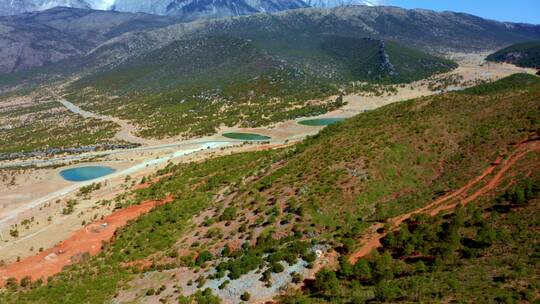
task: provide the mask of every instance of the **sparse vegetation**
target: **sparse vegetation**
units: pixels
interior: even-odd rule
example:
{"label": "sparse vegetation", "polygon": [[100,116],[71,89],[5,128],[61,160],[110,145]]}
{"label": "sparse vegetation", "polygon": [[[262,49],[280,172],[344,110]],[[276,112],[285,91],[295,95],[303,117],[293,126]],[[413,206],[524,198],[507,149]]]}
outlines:
{"label": "sparse vegetation", "polygon": [[87,196],[92,192],[101,189],[101,183],[93,183],[89,185],[81,187],[79,190],[78,196]]}
{"label": "sparse vegetation", "polygon": [[70,148],[74,148],[82,146],[114,142],[112,139],[118,128],[115,124],[92,119],[84,119],[61,108],[59,103],[53,102],[46,102],[28,106],[15,108],[11,111],[4,111],[0,113],[0,119],[4,120],[3,125],[8,127],[4,127],[0,128],[0,156],[4,154],[21,152],[42,151],[46,151],[49,149]]}
{"label": "sparse vegetation", "polygon": [[[457,93],[450,93],[393,104],[328,127],[304,142],[281,150],[245,153],[225,156],[198,163],[171,165],[158,173],[164,177],[150,187],[135,191],[123,205],[172,196],[174,201],[158,208],[117,232],[115,242],[104,245],[104,252],[54,276],[46,287],[37,287],[24,291],[3,293],[0,300],[7,303],[54,303],[73,301],[107,302],[122,285],[125,289],[141,270],[134,267],[122,267],[123,263],[151,258],[155,262],[149,271],[188,266],[196,275],[191,283],[204,288],[204,283],[216,277],[233,281],[252,271],[259,273],[261,281],[270,286],[272,276],[282,274],[285,263],[292,265],[302,260],[313,266],[318,261],[313,249],[318,246],[335,250],[340,256],[337,271],[330,268],[320,271],[305,293],[299,292],[283,299],[283,303],[366,302],[408,302],[436,300],[521,301],[535,302],[538,282],[533,270],[538,262],[534,250],[537,238],[538,154],[531,153],[518,164],[498,190],[451,214],[434,217],[417,216],[382,240],[384,246],[380,253],[353,265],[348,264],[346,255],[355,250],[356,242],[365,228],[372,224],[420,207],[476,177],[491,161],[513,149],[513,143],[538,136],[539,125],[538,102],[540,95],[540,81],[532,76],[517,75],[487,86]],[[208,289],[180,299],[181,304],[196,301],[220,301]],[[168,254],[185,243],[182,256]],[[210,279],[204,270],[209,268],[216,271]],[[302,278],[294,273],[290,279],[299,282]],[[215,227],[224,236],[218,239]]]}

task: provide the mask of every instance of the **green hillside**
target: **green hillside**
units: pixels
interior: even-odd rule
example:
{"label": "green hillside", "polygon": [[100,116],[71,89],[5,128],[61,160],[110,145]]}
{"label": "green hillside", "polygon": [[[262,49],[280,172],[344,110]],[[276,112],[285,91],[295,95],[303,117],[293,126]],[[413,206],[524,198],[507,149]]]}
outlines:
{"label": "green hillside", "polygon": [[[103,303],[133,288],[129,282],[148,277],[154,289],[140,293],[141,299],[157,301],[167,292],[178,298],[188,286],[178,286],[178,278],[166,275],[167,271],[184,267],[196,271],[201,292],[194,297],[196,303],[217,303],[208,291],[202,292],[206,281],[224,277],[233,282],[240,279],[249,271],[259,269],[261,280],[267,282],[270,274],[284,271],[277,263],[303,261],[312,266],[316,259],[312,251],[314,244],[337,251],[341,263],[319,272],[314,282],[309,282],[305,291],[289,293],[282,303],[361,303],[365,301],[396,302],[440,301],[477,302],[518,301],[533,303],[538,298],[538,219],[540,153],[532,152],[517,161],[494,189],[476,199],[466,208],[433,218],[418,216],[399,232],[384,239],[382,252],[354,266],[347,264],[344,259],[358,248],[357,240],[374,224],[426,205],[433,200],[461,187],[477,176],[500,155],[506,157],[515,151],[515,142],[538,138],[540,127],[539,105],[540,78],[519,73],[497,82],[461,92],[450,93],[392,104],[327,127],[320,134],[292,147],[274,151],[235,154],[198,163],[171,165],[159,173],[165,177],[150,187],[118,198],[125,205],[173,195],[175,200],[132,223],[118,233],[115,242],[106,245],[103,253],[59,274],[45,287],[38,284],[18,287],[13,281],[8,292],[0,296],[1,303]],[[150,257],[153,266],[145,270],[123,266],[125,262],[135,261]],[[192,303],[189,299],[180,298],[180,303]]]}
{"label": "green hillside", "polygon": [[384,238],[382,249],[353,265],[344,259],[340,260],[337,271],[323,269],[305,292],[283,297],[279,303],[362,303],[369,301],[380,303],[443,302],[448,301],[486,303],[537,303],[539,278],[535,270],[540,262],[537,247],[539,238],[540,176],[535,172],[526,169],[527,163],[523,162],[513,173],[523,169],[532,176],[523,175],[516,185],[510,178],[505,181],[508,190],[499,190],[488,198],[475,201],[474,205],[469,205],[436,217],[418,216],[400,227],[399,231]]}
{"label": "green hillside", "polygon": [[86,108],[133,120],[143,127],[142,136],[158,137],[179,135],[196,136],[213,134],[220,125],[251,127],[261,126],[288,119],[321,114],[334,109],[342,105],[331,100],[317,104],[308,105],[308,101],[339,94],[339,89],[353,81],[366,81],[378,83],[401,83],[425,78],[433,74],[447,71],[455,67],[455,63],[389,42],[385,43],[379,40],[313,34],[296,39],[285,35],[268,43],[261,37],[251,39],[234,36],[207,36],[176,41],[166,46],[133,58],[119,65],[102,70],[83,78],[72,85],[68,99],[79,103]]}
{"label": "green hillside", "polygon": [[514,64],[518,66],[525,67],[535,68],[540,69],[540,42],[536,41],[537,42],[518,43],[505,48],[498,51],[490,55],[485,59],[489,61],[500,62],[505,62]]}

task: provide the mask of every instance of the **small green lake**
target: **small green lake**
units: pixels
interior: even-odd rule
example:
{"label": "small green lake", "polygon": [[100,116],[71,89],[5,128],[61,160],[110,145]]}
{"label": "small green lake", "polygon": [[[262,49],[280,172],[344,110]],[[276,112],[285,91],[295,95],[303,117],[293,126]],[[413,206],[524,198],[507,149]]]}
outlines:
{"label": "small green lake", "polygon": [[310,119],[299,121],[298,123],[303,125],[310,126],[322,126],[331,125],[342,121],[346,118],[322,118],[318,119]]}
{"label": "small green lake", "polygon": [[250,141],[263,141],[271,139],[271,137],[266,136],[257,134],[249,133],[232,132],[229,132],[221,134],[225,137],[232,139]]}

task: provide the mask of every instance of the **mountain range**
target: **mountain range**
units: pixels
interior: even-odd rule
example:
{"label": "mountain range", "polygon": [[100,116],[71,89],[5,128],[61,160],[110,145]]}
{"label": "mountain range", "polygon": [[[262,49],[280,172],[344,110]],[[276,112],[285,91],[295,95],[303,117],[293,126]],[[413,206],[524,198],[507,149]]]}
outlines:
{"label": "mountain range", "polygon": [[138,12],[161,15],[172,15],[181,16],[187,19],[194,19],[198,17],[218,17],[242,15],[258,12],[264,12],[266,13],[310,6],[314,7],[327,8],[345,5],[377,5],[379,1],[369,0],[308,0],[304,1],[300,0],[221,0],[217,1],[201,0],[158,0],[154,1],[148,0],[38,0],[0,0],[0,15],[13,15],[30,12],[41,11],[57,7],[83,8],[88,9],[124,12]]}
{"label": "mountain range", "polygon": [[51,64],[70,58],[70,64],[86,62],[93,66],[111,63],[117,64],[132,56],[143,54],[154,49],[161,48],[174,41],[203,36],[214,35],[234,36],[244,39],[256,40],[275,48],[277,52],[285,52],[287,48],[280,48],[275,42],[295,43],[300,47],[313,44],[308,39],[314,35],[333,35],[356,38],[369,38],[395,42],[401,45],[435,52],[496,49],[514,43],[540,39],[540,26],[515,23],[506,23],[483,19],[472,15],[448,12],[439,13],[425,10],[408,10],[392,7],[345,6],[330,9],[306,8],[275,13],[228,18],[199,20],[188,23],[182,22],[183,16],[162,16],[67,8],[56,8],[45,11],[13,16],[0,17],[0,72],[10,73]]}
{"label": "mountain range", "polygon": [[56,8],[47,11],[14,16],[0,17],[0,72],[13,72],[60,61],[64,59],[76,56],[82,56],[100,44],[112,38],[131,31],[148,30],[178,22],[177,18],[157,16],[145,14],[131,14],[82,9]]}
{"label": "mountain range", "polygon": [[31,12],[41,11],[57,7],[83,8],[88,9],[111,11],[137,13],[145,13],[159,15],[170,15],[179,16],[186,20],[191,20],[202,17],[219,17],[245,15],[259,12],[266,13],[270,13],[285,10],[311,6],[313,7],[328,8],[345,5],[376,5],[378,1],[368,0],[257,0],[220,0],[216,1],[204,0],[157,0],[157,1],[145,0],[23,0],[16,1],[10,0],[0,0],[0,15],[14,15]]}
{"label": "mountain range", "polygon": [[301,0],[220,0],[216,1],[210,0],[159,0],[155,1],[145,0],[131,1],[133,0],[22,0],[18,1],[6,0],[0,0],[0,15],[15,15],[24,13],[41,11],[53,8],[62,7],[108,11],[139,13],[144,13],[158,15],[176,16],[184,21],[189,21],[201,18],[218,18],[230,16],[235,16],[251,14],[260,12],[264,13],[268,13],[297,8],[307,7],[308,5]]}

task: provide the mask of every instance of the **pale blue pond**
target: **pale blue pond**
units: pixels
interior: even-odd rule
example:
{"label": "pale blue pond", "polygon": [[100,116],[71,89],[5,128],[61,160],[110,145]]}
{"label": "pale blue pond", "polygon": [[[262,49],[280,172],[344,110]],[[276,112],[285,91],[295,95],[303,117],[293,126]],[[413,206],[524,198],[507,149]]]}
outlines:
{"label": "pale blue pond", "polygon": [[86,166],[84,167],[80,167],[68,169],[61,171],[60,174],[64,179],[69,181],[78,182],[86,181],[94,179],[108,175],[116,171],[114,169],[109,167],[103,166]]}

